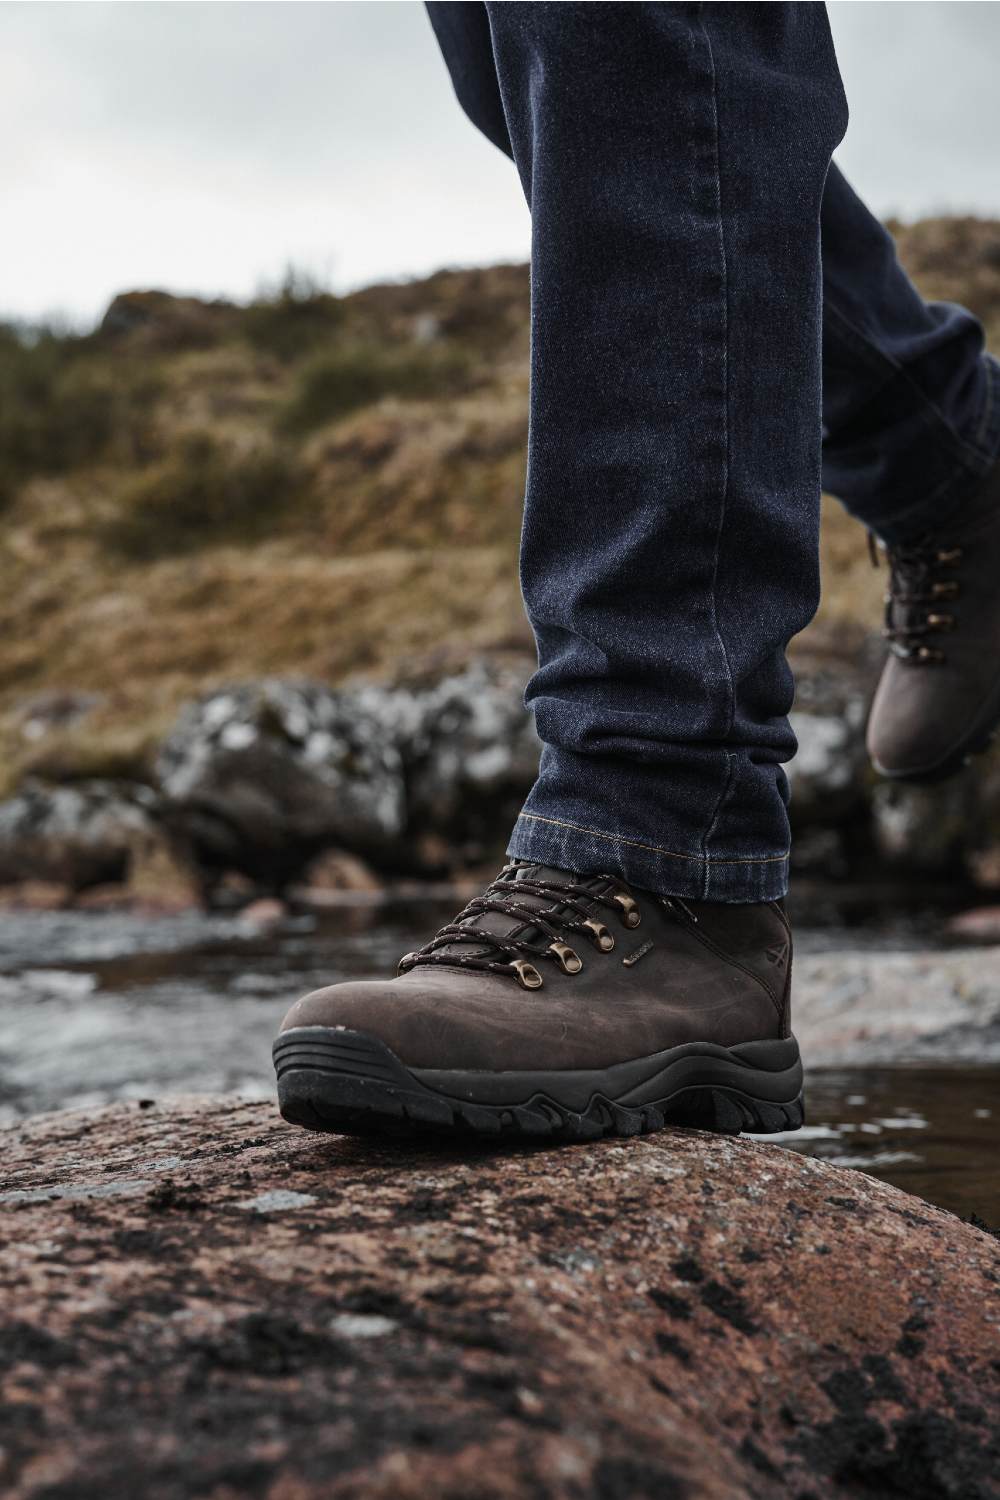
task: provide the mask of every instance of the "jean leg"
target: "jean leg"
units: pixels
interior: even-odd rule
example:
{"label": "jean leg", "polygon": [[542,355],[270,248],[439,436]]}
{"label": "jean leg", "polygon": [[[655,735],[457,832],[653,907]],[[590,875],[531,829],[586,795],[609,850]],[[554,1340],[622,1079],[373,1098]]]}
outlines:
{"label": "jean leg", "polygon": [[505,121],[532,215],[532,376],[528,477],[522,548],[522,587],[540,658],[527,693],[543,744],[540,772],[511,840],[511,854],[582,870],[603,869],[664,893],[740,902],[774,898],[786,890],[788,850],[787,787],[781,765],[795,750],[787,716],[793,690],[784,648],[817,606],[820,454],[820,205],[831,154],[846,125],[846,110],[823,5],[502,4],[486,5]]}
{"label": "jean leg", "polygon": [[898,263],[891,237],[861,201],[836,167],[830,169],[822,207],[824,488],[837,497],[874,532],[896,544],[933,529],[978,488],[1000,455],[1000,366],[983,352],[983,328],[970,312],[954,304],[924,302]]}
{"label": "jean leg", "polygon": [[425,8],[452,80],[458,101],[473,124],[504,153],[512,157],[513,153],[505,120],[493,52],[489,20],[483,0],[427,0]]}

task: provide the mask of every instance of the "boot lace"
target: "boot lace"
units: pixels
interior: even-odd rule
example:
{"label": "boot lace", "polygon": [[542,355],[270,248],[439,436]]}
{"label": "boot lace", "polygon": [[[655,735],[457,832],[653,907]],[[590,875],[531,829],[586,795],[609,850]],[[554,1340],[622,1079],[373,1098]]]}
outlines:
{"label": "boot lace", "polygon": [[882,633],[895,656],[920,664],[933,664],[945,661],[945,651],[927,639],[954,628],[956,618],[941,604],[959,597],[959,580],[951,575],[963,556],[962,547],[943,548],[929,537],[901,547],[881,544],[869,531],[869,551],[874,566],[879,567],[879,550],[886,552],[890,570],[889,587],[885,597],[885,621]]}
{"label": "boot lace", "polygon": [[[566,940],[568,935],[587,941],[604,954],[615,949],[615,935],[596,913],[601,907],[612,913],[630,930],[640,926],[641,912],[632,894],[609,874],[589,878],[586,886],[570,885],[552,878],[514,878],[518,863],[506,866],[481,896],[477,896],[428,943],[399,960],[400,975],[420,965],[457,966],[513,976],[525,990],[541,989],[544,981],[535,961],[553,961],[564,974],[575,975],[584,968],[583,959]],[[524,924],[504,935],[476,925],[487,913],[497,913]],[[487,952],[456,953],[455,945],[469,943]],[[524,904],[525,895],[551,903],[541,907]]]}

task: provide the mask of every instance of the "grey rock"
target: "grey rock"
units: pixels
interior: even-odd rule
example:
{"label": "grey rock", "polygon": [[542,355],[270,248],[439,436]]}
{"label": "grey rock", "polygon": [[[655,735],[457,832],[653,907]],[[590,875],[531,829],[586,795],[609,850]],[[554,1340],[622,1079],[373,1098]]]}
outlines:
{"label": "grey rock", "polygon": [[[401,1139],[390,1146],[292,1130],[267,1103],[191,1098],[147,1112],[125,1108],[44,1115],[2,1134],[4,1173],[16,1190],[55,1183],[98,1187],[125,1162],[166,1154],[181,1156],[174,1193],[110,1199],[83,1217],[73,1200],[25,1201],[0,1216],[0,1291],[9,1309],[0,1362],[6,1424],[0,1483],[10,1500],[53,1500],[53,1496],[281,1496],[302,1500],[592,1500],[911,1497],[995,1498],[1000,1392],[996,1376],[1000,1245],[988,1233],[872,1178],[767,1145],[689,1130],[496,1157]],[[277,1220],[232,1212],[234,1190],[276,1194],[319,1181],[332,1188],[315,1205]]]}
{"label": "grey rock", "polygon": [[45,692],[33,695],[16,706],[15,711],[23,738],[30,741],[40,740],[53,731],[66,729],[76,725],[104,701],[101,695],[69,690]]}
{"label": "grey rock", "polygon": [[862,674],[845,666],[835,671],[828,666],[810,669],[805,663],[799,670],[795,706],[789,718],[798,742],[798,752],[786,768],[791,788],[791,812],[796,823],[833,821],[863,800],[867,765],[863,737],[868,688]]}
{"label": "grey rock", "polygon": [[807,936],[798,946],[795,962],[793,1028],[809,1064],[825,1067],[893,1065],[918,1061],[953,1062],[961,1058],[994,1064],[1000,1057],[1000,948],[967,946],[944,951],[938,949],[874,951],[857,945],[813,950]]}
{"label": "grey rock", "polygon": [[969,778],[959,777],[948,782],[929,786],[882,782],[873,789],[871,809],[875,846],[883,862],[890,867],[904,868],[922,874],[943,874],[961,871],[965,847],[971,840],[975,819],[975,786]]}
{"label": "grey rock", "polygon": [[15,796],[0,804],[0,884],[11,884],[30,879],[60,882],[75,890],[99,882],[120,880],[126,872],[133,849],[157,837],[157,796],[151,788],[94,779],[73,785],[52,787],[29,782]]}
{"label": "grey rock", "polygon": [[480,660],[432,685],[420,688],[366,689],[361,695],[364,702],[371,705],[397,743],[405,769],[407,792],[407,828],[409,835],[433,834],[462,847],[465,856],[474,858],[506,834],[537,773],[539,746],[532,716],[523,706],[524,673]]}
{"label": "grey rock", "polygon": [[399,840],[405,828],[405,791],[400,751],[385,725],[357,691],[336,693],[312,682],[268,679],[218,690],[187,706],[159,752],[156,768],[173,824],[182,827],[205,862],[273,876],[276,883],[299,867],[309,854],[331,845],[373,853],[384,852]]}
{"label": "grey rock", "polygon": [[478,661],[436,683],[416,686],[365,685],[334,691],[315,683],[267,679],[214,692],[186,708],[160,751],[156,767],[172,823],[183,829],[206,863],[270,875],[276,885],[295,874],[321,849],[336,848],[360,854],[383,866],[418,868],[424,861],[420,846],[432,837],[442,862],[459,862],[496,843],[535,775],[538,749],[531,718],[523,708],[521,674]]}

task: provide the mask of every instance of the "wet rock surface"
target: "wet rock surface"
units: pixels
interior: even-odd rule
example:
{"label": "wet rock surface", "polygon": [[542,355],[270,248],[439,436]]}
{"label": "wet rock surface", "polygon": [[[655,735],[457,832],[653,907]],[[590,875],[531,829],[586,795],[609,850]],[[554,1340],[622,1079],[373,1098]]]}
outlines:
{"label": "wet rock surface", "polygon": [[326,1497],[533,1497],[724,1500],[740,1497],[908,1496],[908,1500],[985,1500],[1000,1493],[1000,1244],[991,1236],[890,1187],[767,1146],[675,1130],[649,1139],[504,1154],[485,1146],[397,1144],[311,1136],[282,1125],[268,1103],[185,1100],[43,1116],[5,1136],[0,1201],[5,1325],[0,1340],[2,1481],[10,1500],[100,1495]]}

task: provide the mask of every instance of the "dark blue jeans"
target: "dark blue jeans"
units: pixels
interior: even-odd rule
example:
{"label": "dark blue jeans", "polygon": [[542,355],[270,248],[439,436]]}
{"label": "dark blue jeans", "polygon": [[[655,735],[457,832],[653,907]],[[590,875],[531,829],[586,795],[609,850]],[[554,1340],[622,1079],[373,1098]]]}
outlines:
{"label": "dark blue jeans", "polygon": [[581,871],[604,870],[661,893],[742,903],[774,898],[786,891],[789,837],[784,763],[796,750],[787,717],[794,687],[784,651],[817,608],[820,480],[883,538],[900,541],[942,521],[978,487],[1000,451],[998,368],[983,355],[981,327],[963,308],[925,305],[897,264],[891,240],[830,162],[848,113],[822,4],[430,4],[428,9],[462,105],[488,138],[514,158],[532,214],[532,333],[529,462],[522,546],[522,588],[540,659],[527,691],[543,745],[540,772],[510,841],[510,854]]}

